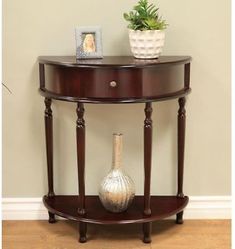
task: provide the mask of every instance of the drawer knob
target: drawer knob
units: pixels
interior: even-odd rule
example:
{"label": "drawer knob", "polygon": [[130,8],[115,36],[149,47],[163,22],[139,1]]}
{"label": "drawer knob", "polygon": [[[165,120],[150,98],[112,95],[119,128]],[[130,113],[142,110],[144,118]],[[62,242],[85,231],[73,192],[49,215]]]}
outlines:
{"label": "drawer knob", "polygon": [[114,87],[113,88],[117,86],[117,82],[115,81],[111,81],[110,83],[110,87]]}

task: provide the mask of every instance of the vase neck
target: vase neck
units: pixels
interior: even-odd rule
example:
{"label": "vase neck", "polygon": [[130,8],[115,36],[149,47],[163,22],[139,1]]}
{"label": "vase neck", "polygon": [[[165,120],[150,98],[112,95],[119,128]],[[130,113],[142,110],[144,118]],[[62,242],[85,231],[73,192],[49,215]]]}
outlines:
{"label": "vase neck", "polygon": [[122,165],[122,139],[123,135],[121,134],[115,134],[117,133],[113,134],[113,151],[112,168],[115,169],[119,169]]}

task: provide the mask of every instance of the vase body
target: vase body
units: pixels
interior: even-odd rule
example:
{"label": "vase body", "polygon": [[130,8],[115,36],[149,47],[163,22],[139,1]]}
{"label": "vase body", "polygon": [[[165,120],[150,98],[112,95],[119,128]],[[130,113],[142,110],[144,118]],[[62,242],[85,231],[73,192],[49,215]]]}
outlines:
{"label": "vase body", "polygon": [[123,171],[122,166],[122,134],[113,134],[113,156],[112,169],[108,174],[102,181],[99,190],[99,197],[101,202],[106,210],[116,213],[122,212],[126,210],[130,205],[134,197],[135,193],[135,188],[134,183],[130,177]]}
{"label": "vase body", "polygon": [[162,51],[163,45],[164,47],[165,35],[165,31],[163,30],[148,30],[144,31],[138,30],[129,30],[129,38],[131,50],[135,58],[144,59],[154,59],[159,57]]}

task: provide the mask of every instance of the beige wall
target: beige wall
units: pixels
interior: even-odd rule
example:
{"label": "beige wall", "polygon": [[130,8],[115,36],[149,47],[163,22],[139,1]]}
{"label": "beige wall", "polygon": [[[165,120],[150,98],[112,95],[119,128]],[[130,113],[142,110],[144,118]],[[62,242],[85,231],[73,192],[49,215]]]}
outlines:
{"label": "beige wall", "polygon": [[[66,0],[5,0],[3,4],[3,61],[4,83],[11,89],[12,94],[3,88],[3,197],[38,197],[47,192],[43,112],[44,108],[43,99],[38,93],[38,73],[37,56],[42,55],[75,55],[74,27],[81,25],[101,25],[103,32],[103,49],[105,55],[130,55],[126,26],[121,14],[129,9],[136,1],[131,0],[119,1],[102,0],[96,1]],[[193,56],[191,82],[193,91],[187,101],[187,125],[184,190],[189,195],[230,195],[230,64],[230,1],[226,0],[182,0],[174,1],[158,0],[161,13],[170,25],[167,31],[164,55],[189,55]],[[142,129],[144,116],[143,112],[144,104],[132,105],[86,105],[87,140],[86,169],[87,193],[96,194],[99,183],[111,166],[111,146],[112,132],[124,132],[124,158],[125,168],[135,181],[138,195],[143,193],[143,176]],[[153,116],[154,126],[152,185],[152,194],[164,193],[168,194],[175,193],[176,151],[176,124],[177,102],[173,100],[168,102],[155,103]],[[55,156],[55,188],[57,193],[77,193],[75,123],[76,117],[74,104],[54,102]]]}

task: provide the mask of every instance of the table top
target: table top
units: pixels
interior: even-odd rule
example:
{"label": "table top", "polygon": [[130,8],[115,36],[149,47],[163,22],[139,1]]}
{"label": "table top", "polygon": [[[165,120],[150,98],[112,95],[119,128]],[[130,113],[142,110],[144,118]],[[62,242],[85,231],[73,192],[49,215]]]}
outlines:
{"label": "table top", "polygon": [[87,59],[79,60],[74,56],[39,56],[38,59],[39,63],[43,64],[52,65],[58,65],[70,67],[90,67],[88,68],[96,67],[94,68],[103,67],[117,67],[138,68],[155,66],[160,65],[165,65],[184,64],[188,63],[192,60],[190,56],[161,56],[157,59],[137,59],[132,56],[106,56],[102,59]]}

